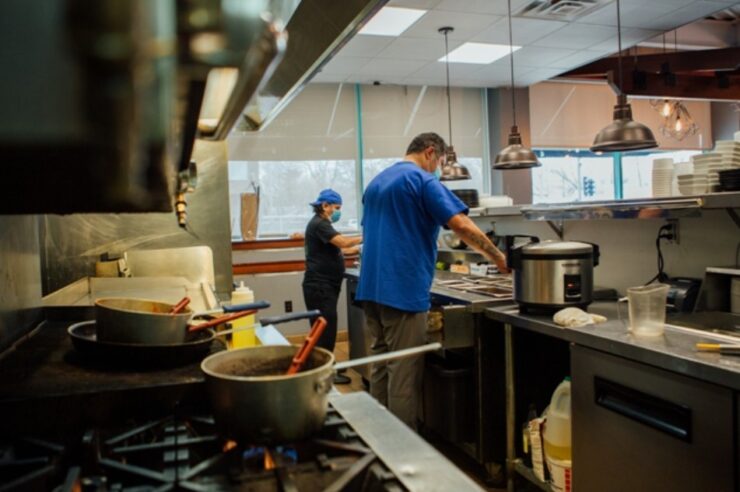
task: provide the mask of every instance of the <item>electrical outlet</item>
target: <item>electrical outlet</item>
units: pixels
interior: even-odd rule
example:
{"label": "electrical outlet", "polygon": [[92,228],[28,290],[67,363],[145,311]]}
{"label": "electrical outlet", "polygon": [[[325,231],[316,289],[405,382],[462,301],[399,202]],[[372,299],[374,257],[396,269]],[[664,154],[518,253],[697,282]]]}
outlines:
{"label": "electrical outlet", "polygon": [[674,237],[668,243],[680,244],[679,225],[679,219],[668,219],[667,224],[670,228],[668,232]]}
{"label": "electrical outlet", "polygon": [[293,304],[291,300],[288,300],[284,302],[285,313],[291,313],[293,310]]}

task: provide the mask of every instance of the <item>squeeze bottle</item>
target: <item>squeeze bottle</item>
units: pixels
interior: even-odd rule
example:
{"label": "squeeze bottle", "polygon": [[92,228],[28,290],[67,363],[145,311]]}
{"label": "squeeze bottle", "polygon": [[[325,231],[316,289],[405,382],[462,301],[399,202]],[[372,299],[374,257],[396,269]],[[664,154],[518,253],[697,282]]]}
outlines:
{"label": "squeeze bottle", "polygon": [[[252,347],[257,345],[255,330],[255,315],[250,315],[238,319],[231,322],[232,329],[239,330],[233,333],[231,339],[231,344],[230,348],[235,348]],[[254,302],[254,292],[241,281],[239,286],[232,292],[231,301],[232,305],[242,304]],[[243,328],[250,327],[246,329]]]}

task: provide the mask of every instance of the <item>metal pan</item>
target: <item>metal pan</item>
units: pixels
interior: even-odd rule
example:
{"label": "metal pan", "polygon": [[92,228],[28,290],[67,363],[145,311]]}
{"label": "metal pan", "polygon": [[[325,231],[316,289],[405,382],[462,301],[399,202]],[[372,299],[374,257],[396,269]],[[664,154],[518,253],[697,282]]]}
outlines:
{"label": "metal pan", "polygon": [[257,310],[267,308],[270,304],[263,301],[241,305],[227,306],[214,310],[196,313],[187,307],[178,314],[169,314],[174,304],[143,299],[127,298],[102,298],[95,301],[95,308],[97,324],[97,336],[100,341],[129,344],[166,345],[181,344],[186,341],[189,323],[194,317],[214,314],[239,312],[250,314]]}
{"label": "metal pan", "polygon": [[[239,330],[229,330],[217,333],[210,329],[200,329],[187,333],[184,341],[177,343],[150,344],[112,342],[98,338],[99,326],[96,320],[72,324],[68,330],[74,348],[86,358],[100,363],[106,366],[112,365],[125,367],[138,368],[173,367],[199,361],[213,351],[212,342],[218,338],[218,350],[226,349],[226,344],[218,337]],[[263,318],[261,325],[275,325],[291,321],[319,316],[319,310],[301,312]]]}
{"label": "metal pan", "polygon": [[334,354],[322,348],[313,348],[303,371],[292,375],[285,374],[298,347],[292,346],[266,346],[234,350],[213,354],[202,361],[201,368],[206,376],[206,385],[216,423],[224,434],[237,440],[253,443],[278,443],[296,441],[312,435],[322,427],[327,412],[328,394],[332,387],[333,373],[338,369],[416,355],[441,348],[441,344],[435,343],[418,347],[352,360],[334,365]]}
{"label": "metal pan", "polygon": [[[93,320],[71,325],[68,330],[73,346],[84,358],[106,366],[121,366],[138,369],[147,368],[174,367],[200,361],[213,350],[212,343],[215,337],[212,330],[206,330],[189,335],[184,342],[173,344],[135,344],[100,341],[97,336],[97,322]],[[219,340],[218,350],[222,350],[227,347]]]}

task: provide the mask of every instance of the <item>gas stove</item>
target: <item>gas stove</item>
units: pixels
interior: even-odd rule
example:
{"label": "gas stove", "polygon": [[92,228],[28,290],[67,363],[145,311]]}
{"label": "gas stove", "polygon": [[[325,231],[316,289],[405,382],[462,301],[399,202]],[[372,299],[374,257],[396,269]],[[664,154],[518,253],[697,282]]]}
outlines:
{"label": "gas stove", "polygon": [[272,447],[235,443],[220,436],[211,417],[195,415],[174,415],[155,421],[130,424],[110,429],[92,428],[77,436],[67,436],[67,442],[56,442],[33,438],[23,438],[0,443],[0,484],[0,490],[41,490],[124,491],[166,490],[217,491],[227,490],[248,491],[319,491],[323,490],[374,491],[408,491],[339,414],[331,408],[322,431],[309,440]]}
{"label": "gas stove", "polygon": [[209,491],[231,490],[244,491],[415,491],[480,490],[475,483],[366,393],[330,394],[330,407],[323,428],[309,439],[267,447],[232,441],[220,434],[210,412],[202,373],[197,362],[180,367],[142,370],[86,363],[78,358],[65,333],[69,322],[45,322],[26,340],[0,359],[0,476],[0,492],[12,490],[67,491],[133,491],[178,490]]}

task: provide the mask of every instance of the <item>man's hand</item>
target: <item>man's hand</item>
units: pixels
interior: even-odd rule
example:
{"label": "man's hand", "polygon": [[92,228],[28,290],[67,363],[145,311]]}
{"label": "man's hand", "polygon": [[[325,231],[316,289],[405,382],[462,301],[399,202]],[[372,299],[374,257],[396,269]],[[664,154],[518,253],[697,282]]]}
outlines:
{"label": "man's hand", "polygon": [[510,271],[506,264],[506,257],[476,225],[467,215],[461,213],[454,216],[448,221],[447,226],[451,229],[467,244],[475,250],[479,252],[495,263],[498,269],[502,273],[509,273]]}

